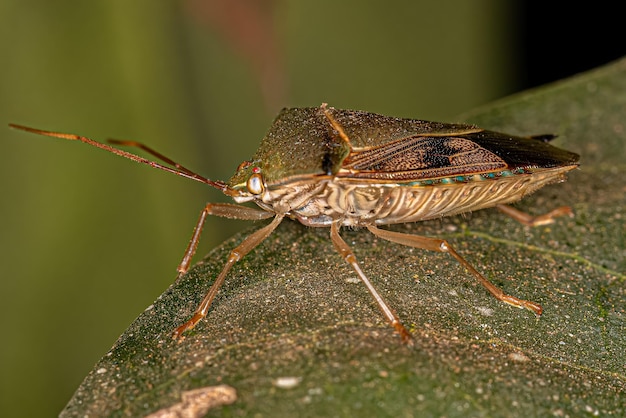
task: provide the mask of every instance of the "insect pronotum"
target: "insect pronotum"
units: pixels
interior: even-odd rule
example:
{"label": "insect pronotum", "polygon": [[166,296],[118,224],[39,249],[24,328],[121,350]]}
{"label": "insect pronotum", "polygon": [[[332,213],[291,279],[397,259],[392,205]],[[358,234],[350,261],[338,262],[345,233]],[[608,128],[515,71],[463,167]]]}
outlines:
{"label": "insect pronotum", "polygon": [[[184,255],[177,269],[179,276],[187,273],[197,247],[206,217],[212,215],[233,219],[258,220],[273,218],[271,222],[248,236],[230,253],[225,265],[190,319],[175,330],[172,337],[180,339],[205,316],[232,266],[269,236],[286,216],[310,227],[329,227],[331,240],[338,253],[354,270],[373,297],[385,317],[404,341],[411,344],[411,335],[362,270],[354,254],[339,234],[341,226],[364,227],[379,238],[412,247],[450,254],[498,300],[541,315],[542,307],[537,303],[506,294],[490,282],[457,252],[446,240],[391,231],[378,226],[438,218],[490,207],[494,207],[528,226],[550,224],[556,216],[573,215],[570,207],[560,207],[546,214],[534,217],[506,205],[550,183],[564,181],[566,172],[578,167],[579,155],[552,146],[547,143],[553,136],[518,137],[484,130],[472,125],[436,123],[419,120],[395,118],[366,112],[335,109],[324,104],[316,108],[295,108],[281,110],[253,158],[240,164],[229,182],[209,180],[140,143],[131,141],[110,141],[115,144],[139,148],[164,162],[158,163],[82,136],[41,130],[12,124],[11,127],[42,135],[83,142],[135,161],[207,184],[230,196],[237,204],[208,203],[202,211]],[[250,201],[261,209],[239,205]]]}

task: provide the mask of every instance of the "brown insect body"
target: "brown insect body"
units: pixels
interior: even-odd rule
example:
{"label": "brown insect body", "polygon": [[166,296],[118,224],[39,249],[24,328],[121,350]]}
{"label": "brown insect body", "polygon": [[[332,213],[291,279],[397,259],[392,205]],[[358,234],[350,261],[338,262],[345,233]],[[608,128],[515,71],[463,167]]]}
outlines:
{"label": "brown insect body", "polygon": [[[578,158],[576,154],[551,146],[541,139],[516,137],[488,131],[469,125],[453,125],[389,117],[365,112],[320,107],[300,109],[285,109],[279,114],[252,161],[242,166],[228,184],[245,195],[233,197],[239,202],[252,200],[266,210],[291,217],[308,226],[327,226],[339,220],[343,226],[378,225],[412,222],[447,216],[513,202],[549,183],[564,180],[564,173],[576,167]],[[261,174],[264,181],[263,193],[256,195],[247,193],[246,181],[254,175],[253,170]]]}
{"label": "brown insect body", "polygon": [[12,127],[39,134],[83,142],[135,161],[201,182],[218,189],[239,203],[254,201],[262,210],[231,204],[207,204],[201,214],[178,270],[181,275],[187,272],[197,247],[206,217],[212,215],[235,219],[258,220],[274,217],[273,221],[245,238],[230,254],[224,267],[199,305],[191,319],[176,329],[174,338],[180,337],[206,316],[213,300],[233,265],[272,233],[285,216],[309,226],[330,228],[330,239],[339,253],[351,266],[372,295],[383,313],[405,342],[412,342],[410,335],[361,269],[352,251],[339,234],[340,226],[363,226],[380,238],[416,248],[448,253],[458,261],[496,298],[517,307],[526,308],[540,316],[542,308],[536,303],[508,295],[492,284],[452,248],[447,241],[379,229],[377,225],[420,221],[494,206],[523,223],[533,226],[551,223],[556,216],[571,215],[569,207],[560,207],[544,215],[533,217],[504,205],[517,200],[549,183],[564,180],[566,172],[578,166],[578,155],[549,145],[550,136],[536,137],[518,137],[484,130],[472,125],[448,124],[390,117],[359,111],[333,109],[324,104],[320,107],[285,109],[278,115],[252,160],[243,162],[228,183],[206,179],[142,144],[130,141],[113,141],[118,144],[138,147],[164,161],[164,165],[78,135],[49,132],[17,125]]}
{"label": "brown insect body", "polygon": [[[369,224],[381,225],[414,222],[453,215],[513,202],[547,184],[560,180],[564,172],[572,169],[559,167],[553,169],[496,179],[471,180],[462,184],[451,184],[420,186],[401,184],[375,183],[342,179],[329,180],[315,185],[302,181],[286,185],[277,191],[269,190],[264,193],[263,201],[257,203],[265,209],[281,213],[280,210],[290,209],[282,213],[299,221],[304,225],[316,227],[326,227],[339,219],[342,226],[365,226]],[[301,206],[291,207],[293,196],[303,197]]]}

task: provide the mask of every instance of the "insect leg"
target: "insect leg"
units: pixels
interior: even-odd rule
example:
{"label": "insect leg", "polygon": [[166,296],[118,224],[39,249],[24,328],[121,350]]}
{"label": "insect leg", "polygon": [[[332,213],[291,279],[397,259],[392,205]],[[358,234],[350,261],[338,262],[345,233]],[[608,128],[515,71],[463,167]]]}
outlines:
{"label": "insect leg", "polygon": [[276,215],[272,222],[264,227],[256,231],[247,237],[236,247],[231,251],[228,257],[227,262],[207,293],[198,306],[192,318],[177,328],[172,335],[174,339],[181,337],[182,333],[193,328],[201,319],[205,317],[212,302],[224,281],[227,274],[233,265],[258,245],[273,232],[283,219],[283,215]]}
{"label": "insect leg", "polygon": [[177,269],[180,276],[188,271],[192,258],[196,251],[204,224],[208,215],[213,215],[230,219],[247,220],[260,220],[272,217],[274,214],[270,212],[233,204],[221,203],[208,203],[201,213],[190,240],[182,260]]}
{"label": "insect leg", "polygon": [[537,216],[533,216],[507,205],[498,205],[495,207],[503,213],[524,225],[534,227],[553,223],[555,217],[564,216],[574,217],[573,212],[569,206],[559,207],[547,213]]}
{"label": "insect leg", "polygon": [[363,272],[360,267],[353,252],[339,234],[339,227],[337,222],[331,224],[331,239],[336,249],[342,257],[354,270],[374,298],[385,316],[391,324],[400,335],[403,342],[412,345],[413,343],[412,338],[410,334],[401,323],[399,319],[376,290],[373,285]]}
{"label": "insect leg", "polygon": [[475,276],[482,285],[497,299],[513,306],[530,310],[539,316],[542,312],[542,307],[538,304],[534,302],[520,299],[506,294],[500,289],[488,280],[454,250],[446,240],[396,232],[377,228],[375,225],[367,225],[369,231],[381,238],[389,241],[416,248],[447,253],[451,255],[471,273]]}

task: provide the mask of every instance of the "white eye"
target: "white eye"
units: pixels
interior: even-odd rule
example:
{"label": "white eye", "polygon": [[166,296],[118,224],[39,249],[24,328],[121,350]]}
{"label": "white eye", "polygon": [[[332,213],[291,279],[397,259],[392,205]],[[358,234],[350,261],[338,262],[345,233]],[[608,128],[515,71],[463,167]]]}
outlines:
{"label": "white eye", "polygon": [[246,186],[248,190],[251,194],[258,195],[262,194],[264,190],[263,178],[260,173],[253,173],[247,181]]}

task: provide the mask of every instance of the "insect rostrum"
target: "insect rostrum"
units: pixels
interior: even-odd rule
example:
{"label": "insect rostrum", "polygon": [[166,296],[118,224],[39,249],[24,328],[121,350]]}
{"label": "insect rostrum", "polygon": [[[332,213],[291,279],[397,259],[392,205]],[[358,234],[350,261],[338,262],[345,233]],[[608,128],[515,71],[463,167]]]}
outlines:
{"label": "insect rostrum", "polygon": [[[337,251],[353,269],[372,295],[384,315],[405,342],[411,343],[410,335],[364,273],[352,251],[339,234],[341,226],[363,227],[382,239],[421,249],[449,253],[493,295],[503,302],[541,314],[543,309],[539,304],[508,295],[491,283],[444,240],[390,231],[378,226],[390,224],[422,221],[490,207],[496,207],[524,224],[533,226],[551,223],[556,216],[573,215],[569,207],[560,207],[544,215],[532,217],[506,205],[548,184],[565,180],[565,173],[577,167],[579,156],[548,144],[552,136],[520,137],[485,130],[471,125],[439,123],[389,117],[367,112],[335,109],[324,104],[320,107],[283,109],[277,116],[252,159],[241,163],[229,182],[208,180],[142,144],[130,141],[112,141],[117,144],[138,147],[164,162],[158,163],[82,136],[45,131],[17,125],[11,127],[48,136],[80,141],[135,161],[201,182],[218,189],[232,198],[237,204],[207,204],[200,216],[178,270],[181,275],[187,272],[196,249],[206,217],[212,215],[233,219],[258,220],[273,218],[271,222],[248,236],[230,253],[225,265],[192,317],[174,331],[174,338],[180,338],[206,316],[213,300],[232,266],[271,234],[286,216],[310,227],[329,227],[331,240]],[[243,206],[244,202],[254,202],[259,208]]]}

